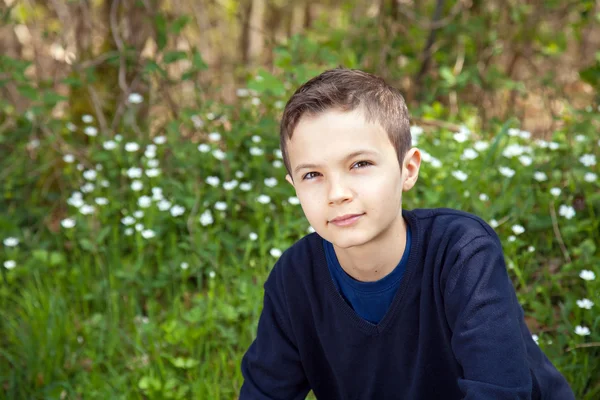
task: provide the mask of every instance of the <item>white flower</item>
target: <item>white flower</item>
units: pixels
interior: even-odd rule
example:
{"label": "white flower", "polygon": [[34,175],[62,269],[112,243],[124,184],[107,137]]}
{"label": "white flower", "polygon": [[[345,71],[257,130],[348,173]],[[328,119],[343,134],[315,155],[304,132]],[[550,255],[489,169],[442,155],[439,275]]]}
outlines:
{"label": "white flower", "polygon": [[134,218],[130,216],[127,216],[121,219],[121,223],[127,226],[132,225],[136,222]]}
{"label": "white flower", "polygon": [[217,117],[216,116],[214,113],[210,112],[206,114],[207,119],[212,121],[213,120]]}
{"label": "white flower", "polygon": [[517,238],[513,235],[511,235],[508,237],[508,241],[510,242],[514,242],[516,239]]}
{"label": "white flower", "polygon": [[218,177],[214,176],[210,176],[206,178],[206,183],[214,187],[218,187],[220,183],[220,179]]}
{"label": "white flower", "polygon": [[575,140],[578,142],[584,142],[586,140],[586,136],[582,134],[579,134],[575,136]]}
{"label": "white flower", "polygon": [[551,142],[548,144],[548,148],[551,150],[556,150],[560,147],[558,143],[554,142]]}
{"label": "white flower", "polygon": [[483,193],[482,192],[479,196],[480,201],[488,201],[489,199],[488,195],[487,195]]}
{"label": "white flower", "polygon": [[144,156],[149,159],[154,159],[156,156],[156,151],[149,148],[147,148],[144,153]]}
{"label": "white flower", "polygon": [[504,149],[502,153],[504,157],[509,158],[522,155],[524,152],[524,147],[518,144],[511,144]]}
{"label": "white flower", "polygon": [[189,264],[187,262],[183,262],[180,264],[180,268],[184,270],[187,270],[189,268]]}
{"label": "white flower", "polygon": [[440,160],[436,158],[432,158],[431,162],[431,166],[435,168],[439,168],[443,165],[442,164]]}
{"label": "white flower", "polygon": [[88,124],[93,122],[94,120],[93,116],[92,116],[88,114],[84,114],[86,115],[82,115],[82,122],[86,123]]}
{"label": "white flower", "polygon": [[528,245],[527,251],[529,252],[533,252],[535,251],[535,247],[530,245],[529,247]]}
{"label": "white flower", "polygon": [[533,339],[535,343],[539,345],[539,339],[538,335],[533,334],[532,336],[532,340]]}
{"label": "white flower", "polygon": [[83,172],[83,177],[88,180],[95,180],[97,176],[97,172],[94,170],[87,170]]}
{"label": "white flower", "polygon": [[71,132],[75,132],[77,129],[76,125],[72,124],[74,123],[69,122],[66,124],[66,128]]}
{"label": "white flower", "polygon": [[117,147],[117,143],[116,142],[112,140],[108,140],[103,143],[103,148],[106,150],[112,150],[116,148]]}
{"label": "white flower", "polygon": [[89,193],[91,192],[95,189],[95,185],[92,183],[89,182],[85,184],[80,188],[81,191],[85,193]]}
{"label": "white flower", "polygon": [[243,172],[238,170],[238,171],[235,172],[235,174],[236,178],[241,179],[244,175],[244,173]]}
{"label": "white flower", "polygon": [[63,161],[67,163],[73,163],[75,161],[75,157],[71,154],[65,154],[63,157]]}
{"label": "white flower", "polygon": [[532,157],[531,157],[527,155],[522,155],[518,158],[519,160],[523,166],[529,166],[531,165],[533,160]]}
{"label": "white flower", "polygon": [[161,172],[161,170],[157,168],[153,168],[146,170],[146,175],[151,178],[159,176]]}
{"label": "white flower", "polygon": [[266,204],[270,203],[271,199],[268,195],[264,195],[264,194],[257,197],[257,201],[262,204]]}
{"label": "white flower", "polygon": [[585,309],[591,309],[594,304],[592,301],[586,298],[579,300],[576,301],[578,307]]}
{"label": "white flower", "polygon": [[141,219],[144,215],[144,211],[140,210],[136,210],[133,214],[134,217],[138,219]]}
{"label": "white flower", "polygon": [[[165,144],[167,140],[166,136],[162,135],[161,135],[153,138],[153,140],[154,144],[159,145]],[[156,149],[156,147],[149,147],[152,145],[147,146],[147,149],[153,149],[154,152]]]}
{"label": "white flower", "polygon": [[245,97],[249,96],[249,90],[245,88],[238,88],[236,91],[236,95],[239,97]]}
{"label": "white flower", "polygon": [[210,146],[207,144],[203,143],[198,146],[198,150],[203,153],[206,153],[210,151]]}
{"label": "white flower", "polygon": [[311,226],[309,226],[307,230],[308,233],[314,233],[315,231],[315,229]]}
{"label": "white flower", "polygon": [[533,175],[534,179],[540,182],[546,181],[548,179],[546,174],[545,173],[540,171],[536,171]]}
{"label": "white flower", "polygon": [[214,279],[216,277],[216,273],[214,271],[210,271],[208,275],[210,279]]}
{"label": "white flower", "polygon": [[206,210],[200,217],[199,220],[202,226],[204,226],[211,225],[214,221],[211,213],[210,210]]}
{"label": "white flower", "polygon": [[493,219],[489,221],[489,223],[492,228],[495,228],[499,226],[499,224],[497,220]]}
{"label": "white flower", "polygon": [[115,141],[117,142],[121,142],[123,138],[122,135],[118,134],[117,133],[114,137]]}
{"label": "white flower", "polygon": [[144,196],[146,195],[139,197],[137,204],[138,202],[138,206],[142,208],[148,208],[151,204],[151,198],[148,196]]}
{"label": "white flower", "polygon": [[281,168],[283,165],[282,161],[278,160],[274,160],[272,164],[274,168]]}
{"label": "white flower", "polygon": [[590,335],[590,330],[588,327],[577,325],[575,329],[575,332],[577,335],[584,336]]}
{"label": "white flower", "polygon": [[517,224],[512,226],[512,231],[513,231],[515,235],[519,235],[525,232],[525,228],[522,226]]}
{"label": "white flower", "polygon": [[420,136],[423,132],[423,128],[417,125],[412,125],[411,127],[410,125],[410,130],[411,136],[416,137]]}
{"label": "white flower", "polygon": [[238,186],[238,181],[236,180],[231,180],[233,181],[224,182],[223,184],[223,188],[228,191],[232,190],[233,189]]}
{"label": "white flower", "polygon": [[251,147],[249,150],[250,154],[254,156],[260,156],[264,154],[264,150],[260,148],[256,147]]}
{"label": "white flower", "polygon": [[214,149],[216,150],[213,150],[212,154],[216,159],[220,160],[224,160],[226,157],[226,153],[219,149]]}
{"label": "white flower", "polygon": [[16,267],[16,262],[13,260],[8,260],[3,263],[3,264],[6,269],[12,269]]}
{"label": "white flower", "polygon": [[294,196],[288,198],[288,202],[292,205],[299,205],[300,203],[298,197]]}
{"label": "white flower", "polygon": [[596,277],[594,272],[589,270],[582,270],[579,275],[580,278],[584,280],[589,281],[595,280]]}
{"label": "white flower", "polygon": [[507,133],[508,133],[509,136],[514,137],[519,135],[520,130],[515,128],[509,128]]}
{"label": "white flower", "polygon": [[3,244],[7,247],[14,247],[18,246],[19,242],[19,241],[17,238],[13,237],[9,237],[5,239],[4,238]]}
{"label": "white flower", "polygon": [[561,189],[556,187],[554,187],[550,189],[550,192],[554,197],[558,197],[561,193]]}
{"label": "white flower", "polygon": [[453,171],[452,174],[454,177],[460,181],[465,181],[468,177],[468,175],[462,171],[458,170],[457,171]]}
{"label": "white flower", "polygon": [[243,191],[250,191],[252,187],[251,183],[247,182],[242,182],[240,185],[240,189]]}
{"label": "white flower", "polygon": [[125,144],[125,150],[128,152],[135,152],[139,150],[140,146],[135,142],[129,142]]}
{"label": "white flower", "polygon": [[268,178],[264,179],[264,184],[268,187],[273,187],[277,185],[277,181],[276,178],[272,177],[270,178]]}
{"label": "white flower", "polygon": [[204,123],[201,118],[197,115],[193,115],[191,118],[192,121],[195,128],[200,129],[200,128],[204,127]]}
{"label": "white flower", "polygon": [[584,180],[587,182],[593,182],[597,180],[597,176],[596,174],[591,172],[586,172],[584,176]]}
{"label": "white flower", "polygon": [[134,180],[131,185],[131,189],[134,191],[138,191],[142,190],[143,187],[143,183],[141,181],[137,180]]}
{"label": "white flower", "polygon": [[152,194],[153,192],[152,199],[155,201],[159,201],[163,199],[162,189],[158,187],[154,187],[153,189],[152,187]]}
{"label": "white flower", "polygon": [[221,134],[217,132],[213,132],[209,134],[208,137],[210,141],[214,141],[215,142],[221,140]]}
{"label": "white flower", "polygon": [[273,153],[277,158],[281,159],[283,158],[282,151],[279,149],[275,149],[273,152]]}
{"label": "white flower", "polygon": [[150,229],[146,229],[141,232],[143,238],[147,239],[155,237],[155,232]]}
{"label": "white flower", "polygon": [[468,148],[464,150],[462,156],[461,154],[461,159],[466,160],[472,160],[478,157],[479,154],[473,149],[472,148]]}
{"label": "white flower", "polygon": [[134,104],[139,104],[143,102],[143,96],[137,93],[130,93],[128,97],[128,102]]}
{"label": "white flower", "polygon": [[254,232],[250,232],[249,237],[250,240],[252,241],[256,241],[258,239],[258,235]]}
{"label": "white flower", "polygon": [[76,170],[82,171],[86,168],[82,165],[84,164],[78,164],[76,168],[78,169]]}
{"label": "white flower", "polygon": [[285,103],[283,101],[279,100],[277,100],[274,104],[275,108],[280,109],[282,109],[284,107]]}
{"label": "white flower", "polygon": [[260,143],[262,139],[260,136],[256,135],[253,135],[255,136],[251,136],[253,137],[251,138],[254,143]]}
{"label": "white flower", "polygon": [[227,203],[220,201],[219,201],[214,204],[215,209],[216,209],[220,211],[225,211],[227,208]]}
{"label": "white flower", "polygon": [[547,148],[549,147],[549,143],[546,141],[541,139],[537,139],[535,143],[541,148]]}
{"label": "white flower", "polygon": [[253,99],[252,97],[251,103],[252,105],[257,106],[261,104],[261,102],[259,98],[255,97]]}
{"label": "white flower", "polygon": [[576,213],[573,207],[572,206],[562,205],[559,208],[559,215],[565,217],[566,219],[570,219],[574,217]]}
{"label": "white flower", "polygon": [[95,208],[94,207],[90,205],[84,204],[79,209],[79,210],[82,214],[87,215],[91,214],[95,212]]}
{"label": "white flower", "polygon": [[88,126],[84,129],[84,133],[89,136],[92,137],[98,136],[97,135],[98,131],[97,128],[96,128],[92,126]]}
{"label": "white flower", "polygon": [[156,159],[151,159],[147,161],[147,166],[150,168],[157,168],[159,166],[160,162]]}
{"label": "white flower", "polygon": [[172,216],[175,217],[177,217],[181,215],[185,212],[185,208],[181,206],[177,205],[176,205],[172,207],[170,211]]}
{"label": "white flower", "polygon": [[82,198],[76,197],[72,197],[67,200],[67,202],[68,204],[74,207],[79,208],[84,205],[84,202]]}
{"label": "white flower", "polygon": [[272,248],[270,251],[270,255],[276,258],[278,258],[282,255],[282,251],[281,250],[276,248]]}
{"label": "white flower", "polygon": [[531,138],[531,133],[529,131],[525,131],[523,130],[519,132],[519,137],[526,140]]}
{"label": "white flower", "polygon": [[462,132],[455,133],[453,136],[454,140],[458,142],[458,143],[462,143],[468,140],[468,138],[467,134],[461,131]]}
{"label": "white flower", "polygon": [[160,211],[166,211],[170,209],[172,205],[171,202],[170,202],[166,200],[161,200],[157,203],[157,207],[158,207]]}
{"label": "white flower", "polygon": [[514,176],[515,172],[516,171],[508,167],[499,167],[499,172],[506,177],[510,178]]}
{"label": "white flower", "polygon": [[100,206],[107,205],[109,201],[108,200],[107,198],[103,197],[99,197],[95,199],[95,203]]}
{"label": "white flower", "polygon": [[110,185],[109,181],[107,180],[102,180],[100,183],[101,186],[106,188],[107,187],[111,186]]}
{"label": "white flower", "polygon": [[135,230],[139,232],[141,232],[144,228],[143,224],[139,223],[135,224]]}
{"label": "white flower", "polygon": [[478,141],[474,143],[474,147],[477,151],[481,152],[489,148],[489,143],[485,141]]}
{"label": "white flower", "polygon": [[68,229],[73,228],[76,224],[75,220],[71,218],[66,218],[60,221],[63,228]]}

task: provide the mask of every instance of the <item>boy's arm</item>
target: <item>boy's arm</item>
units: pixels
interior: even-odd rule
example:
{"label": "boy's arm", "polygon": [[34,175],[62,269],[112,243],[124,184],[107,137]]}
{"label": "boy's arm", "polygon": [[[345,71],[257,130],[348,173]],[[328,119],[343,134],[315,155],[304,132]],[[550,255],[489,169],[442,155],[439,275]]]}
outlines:
{"label": "boy's arm", "polygon": [[257,336],[242,359],[241,369],[244,377],[244,382],[241,389],[239,400],[305,399],[310,389],[302,367],[298,350],[292,338],[291,329],[287,319],[287,315],[281,307],[281,303],[274,300],[267,290],[265,290],[264,305],[258,324]]}
{"label": "boy's arm", "polygon": [[466,399],[530,399],[532,391],[532,380],[527,357],[526,347],[521,334],[519,305],[514,288],[507,273],[501,245],[496,235],[487,234],[475,238],[458,250],[456,260],[448,277],[444,293],[445,309],[448,323],[452,331],[451,345],[456,358],[463,371],[463,377],[457,381]]}

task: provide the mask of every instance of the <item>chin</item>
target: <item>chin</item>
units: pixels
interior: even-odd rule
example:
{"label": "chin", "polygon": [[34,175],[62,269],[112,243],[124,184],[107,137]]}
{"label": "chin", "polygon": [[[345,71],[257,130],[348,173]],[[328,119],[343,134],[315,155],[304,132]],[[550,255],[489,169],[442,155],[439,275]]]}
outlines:
{"label": "chin", "polygon": [[343,249],[347,249],[364,245],[370,242],[372,236],[367,234],[364,232],[337,232],[331,235],[326,239],[332,243],[336,246]]}

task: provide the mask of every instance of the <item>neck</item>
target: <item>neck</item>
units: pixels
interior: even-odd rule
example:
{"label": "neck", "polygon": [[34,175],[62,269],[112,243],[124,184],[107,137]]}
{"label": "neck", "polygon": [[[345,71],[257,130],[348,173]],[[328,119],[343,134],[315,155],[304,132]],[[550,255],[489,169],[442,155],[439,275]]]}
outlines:
{"label": "neck", "polygon": [[347,274],[359,281],[368,282],[374,282],[384,277],[394,270],[400,261],[405,250],[406,244],[406,224],[401,214],[398,218],[385,230],[366,244],[364,245],[343,249],[338,247],[334,244],[336,255],[341,266]]}

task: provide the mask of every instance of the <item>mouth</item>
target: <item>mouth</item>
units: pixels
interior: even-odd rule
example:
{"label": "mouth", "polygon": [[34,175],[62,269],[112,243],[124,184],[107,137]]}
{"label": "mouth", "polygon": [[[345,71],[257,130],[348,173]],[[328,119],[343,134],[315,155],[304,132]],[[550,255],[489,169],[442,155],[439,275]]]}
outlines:
{"label": "mouth", "polygon": [[360,214],[348,214],[337,217],[329,221],[331,223],[337,226],[348,226],[353,224],[357,222],[364,214],[364,213]]}

